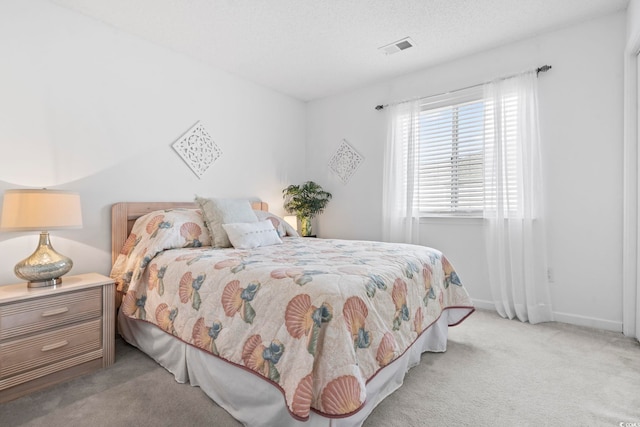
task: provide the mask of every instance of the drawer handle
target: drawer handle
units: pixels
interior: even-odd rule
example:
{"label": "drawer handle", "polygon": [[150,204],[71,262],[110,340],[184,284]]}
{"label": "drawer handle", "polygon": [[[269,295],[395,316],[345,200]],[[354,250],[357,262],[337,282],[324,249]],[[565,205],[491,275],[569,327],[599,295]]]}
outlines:
{"label": "drawer handle", "polygon": [[53,316],[65,313],[69,311],[68,307],[63,307],[57,309],[46,311],[42,313],[42,317],[46,317]]}
{"label": "drawer handle", "polygon": [[63,347],[69,344],[68,341],[64,340],[57,343],[43,346],[41,350],[43,352],[50,351],[59,348]]}

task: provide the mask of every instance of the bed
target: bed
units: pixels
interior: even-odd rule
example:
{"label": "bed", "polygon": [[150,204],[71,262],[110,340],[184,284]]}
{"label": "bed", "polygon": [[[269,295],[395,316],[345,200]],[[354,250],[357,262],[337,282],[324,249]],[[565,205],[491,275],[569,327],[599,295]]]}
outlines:
{"label": "bed", "polygon": [[312,426],[359,426],[381,400],[400,387],[407,370],[418,364],[424,351],[445,352],[448,327],[461,323],[475,308],[449,260],[438,250],[416,245],[299,237],[280,217],[269,213],[266,203],[254,202],[250,208],[257,218],[250,223],[234,222],[233,227],[249,226],[246,236],[267,235],[278,242],[246,247],[246,243],[229,230],[230,248],[216,247],[221,225],[213,222],[205,205],[190,203],[118,203],[112,206],[112,277],[116,280],[119,294],[118,328],[123,339],[142,350],[173,374],[178,382],[199,386],[213,400],[245,425]]}

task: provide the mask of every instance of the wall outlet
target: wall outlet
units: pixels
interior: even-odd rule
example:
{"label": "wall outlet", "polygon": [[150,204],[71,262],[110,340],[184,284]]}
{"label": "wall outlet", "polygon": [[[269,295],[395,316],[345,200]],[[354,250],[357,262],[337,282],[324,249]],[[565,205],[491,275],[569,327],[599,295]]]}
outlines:
{"label": "wall outlet", "polygon": [[549,283],[554,283],[555,281],[555,276],[553,268],[549,267],[547,270],[547,278]]}

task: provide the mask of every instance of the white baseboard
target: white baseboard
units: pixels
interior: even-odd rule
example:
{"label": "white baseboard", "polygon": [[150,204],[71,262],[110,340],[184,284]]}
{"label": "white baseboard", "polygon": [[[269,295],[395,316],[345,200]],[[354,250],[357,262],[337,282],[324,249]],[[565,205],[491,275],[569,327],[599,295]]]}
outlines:
{"label": "white baseboard", "polygon": [[570,324],[589,327],[622,333],[622,323],[620,320],[619,322],[608,320],[589,317],[573,314],[554,312],[554,317],[555,321]]}
{"label": "white baseboard", "polygon": [[[600,329],[617,332],[622,332],[622,321],[614,321],[566,313],[553,312],[554,318],[555,321],[563,323]],[[475,307],[488,310],[495,311],[495,304],[491,301],[473,299],[473,303]]]}
{"label": "white baseboard", "polygon": [[472,299],[472,301],[475,307],[488,310],[495,311],[495,304],[491,301]]}

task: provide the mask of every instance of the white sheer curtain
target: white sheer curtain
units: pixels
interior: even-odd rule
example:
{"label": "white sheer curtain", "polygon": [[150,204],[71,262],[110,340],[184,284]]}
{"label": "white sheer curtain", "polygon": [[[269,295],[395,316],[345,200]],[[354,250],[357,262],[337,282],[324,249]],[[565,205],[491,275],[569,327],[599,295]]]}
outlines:
{"label": "white sheer curtain", "polygon": [[387,112],[388,132],[388,138],[385,151],[385,160],[383,172],[383,239],[387,241],[419,244],[419,216],[418,207],[415,202],[419,185],[418,165],[419,155],[419,127],[418,123],[419,107],[419,101],[413,101],[390,106]]}
{"label": "white sheer curtain", "polygon": [[546,245],[542,199],[541,165],[539,141],[536,71],[531,71],[511,78],[494,81],[483,86],[486,105],[485,154],[485,204],[483,212],[489,272],[493,298],[496,309],[501,316],[536,323],[553,320],[547,278]]}

